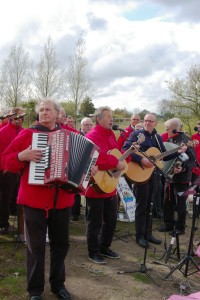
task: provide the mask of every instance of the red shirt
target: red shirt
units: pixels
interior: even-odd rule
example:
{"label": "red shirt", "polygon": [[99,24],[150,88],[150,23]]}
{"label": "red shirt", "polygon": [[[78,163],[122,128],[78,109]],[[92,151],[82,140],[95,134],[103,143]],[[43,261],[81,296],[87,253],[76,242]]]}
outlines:
{"label": "red shirt", "polygon": [[[118,147],[115,136],[112,130],[110,129],[106,129],[100,125],[96,125],[92,130],[88,132],[85,136],[97,145],[100,149],[100,153],[96,163],[98,166],[100,171],[101,170],[107,170],[115,168],[118,163],[118,158],[117,158],[113,155],[108,153],[108,151]],[[110,197],[116,194],[116,190],[115,190],[111,193],[99,193],[94,190],[90,185],[86,192],[86,196],[88,197],[95,198],[105,198]]]}
{"label": "red shirt", "polygon": [[118,148],[121,150],[125,142],[133,131],[134,131],[134,129],[130,124],[126,129],[125,127],[125,131],[121,133],[117,141]]}
{"label": "red shirt", "polygon": [[[198,133],[196,133],[191,136],[191,140],[195,140],[199,141],[199,145],[198,143],[194,148],[194,150],[196,154],[197,161],[200,165],[200,134]],[[200,169],[198,166],[197,168],[193,168],[192,171],[192,172],[196,174],[197,172],[197,175],[200,175]]]}
{"label": "red shirt", "polygon": [[[16,137],[23,129],[20,125],[20,127],[13,124],[9,122],[9,123],[0,130],[0,159],[1,157],[3,152],[7,147]],[[2,170],[1,159],[0,161],[0,170]]]}

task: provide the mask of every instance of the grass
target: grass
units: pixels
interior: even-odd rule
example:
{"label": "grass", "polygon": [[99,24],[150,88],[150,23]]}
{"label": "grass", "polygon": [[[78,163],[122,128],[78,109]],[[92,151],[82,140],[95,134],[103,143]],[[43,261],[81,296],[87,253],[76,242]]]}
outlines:
{"label": "grass", "polygon": [[26,299],[27,295],[24,285],[26,281],[26,273],[24,259],[24,245],[22,244],[16,249],[15,241],[12,235],[6,235],[5,241],[1,236],[0,243],[0,290],[1,300],[22,299]]}

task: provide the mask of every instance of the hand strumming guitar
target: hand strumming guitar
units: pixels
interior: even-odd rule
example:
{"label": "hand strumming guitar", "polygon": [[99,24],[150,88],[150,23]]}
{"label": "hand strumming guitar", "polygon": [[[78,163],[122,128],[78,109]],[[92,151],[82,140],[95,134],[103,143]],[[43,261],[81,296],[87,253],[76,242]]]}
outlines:
{"label": "hand strumming guitar", "polygon": [[153,167],[153,164],[150,162],[151,161],[146,158],[144,156],[141,161],[141,163],[144,167],[149,168]]}
{"label": "hand strumming guitar", "polygon": [[178,153],[182,153],[186,152],[187,148],[188,148],[187,145],[183,144],[182,143],[180,150],[179,148]]}

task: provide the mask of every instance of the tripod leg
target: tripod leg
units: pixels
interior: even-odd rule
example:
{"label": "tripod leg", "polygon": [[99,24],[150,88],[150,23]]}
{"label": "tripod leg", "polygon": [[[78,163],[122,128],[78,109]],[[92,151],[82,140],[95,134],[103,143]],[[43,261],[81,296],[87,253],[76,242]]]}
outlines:
{"label": "tripod leg", "polygon": [[177,264],[177,265],[173,267],[171,271],[164,277],[165,280],[177,270],[177,269],[180,270],[187,260],[187,257],[186,257],[181,261]]}

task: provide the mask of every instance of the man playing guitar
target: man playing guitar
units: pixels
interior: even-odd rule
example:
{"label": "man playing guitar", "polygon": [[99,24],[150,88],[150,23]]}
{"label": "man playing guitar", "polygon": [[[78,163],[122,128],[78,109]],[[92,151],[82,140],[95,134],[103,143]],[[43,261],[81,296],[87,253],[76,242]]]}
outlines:
{"label": "man playing guitar", "polygon": [[[151,219],[148,225],[147,218],[147,212],[150,211],[150,205],[154,200],[160,184],[160,173],[158,169],[154,167],[153,163],[150,158],[134,153],[131,157],[132,161],[137,163],[143,169],[148,168],[153,170],[149,179],[142,183],[134,185],[134,190],[136,197],[135,227],[136,235],[136,241],[138,245],[144,248],[146,247],[148,242],[156,244],[160,244],[162,241],[156,238],[152,234],[152,221]],[[145,138],[144,142],[140,144],[140,151],[144,152],[153,147],[157,148],[161,152],[165,152],[166,150],[163,144],[161,136],[157,134],[155,128],[157,124],[156,116],[150,113],[144,116],[144,129],[137,131],[133,132],[125,143],[123,147],[123,151],[127,150],[133,142],[136,142],[141,134],[144,134]],[[177,154],[172,155],[166,158],[170,159],[177,155]],[[185,151],[186,148],[178,151]],[[149,239],[147,242],[148,234],[149,232]]]}

